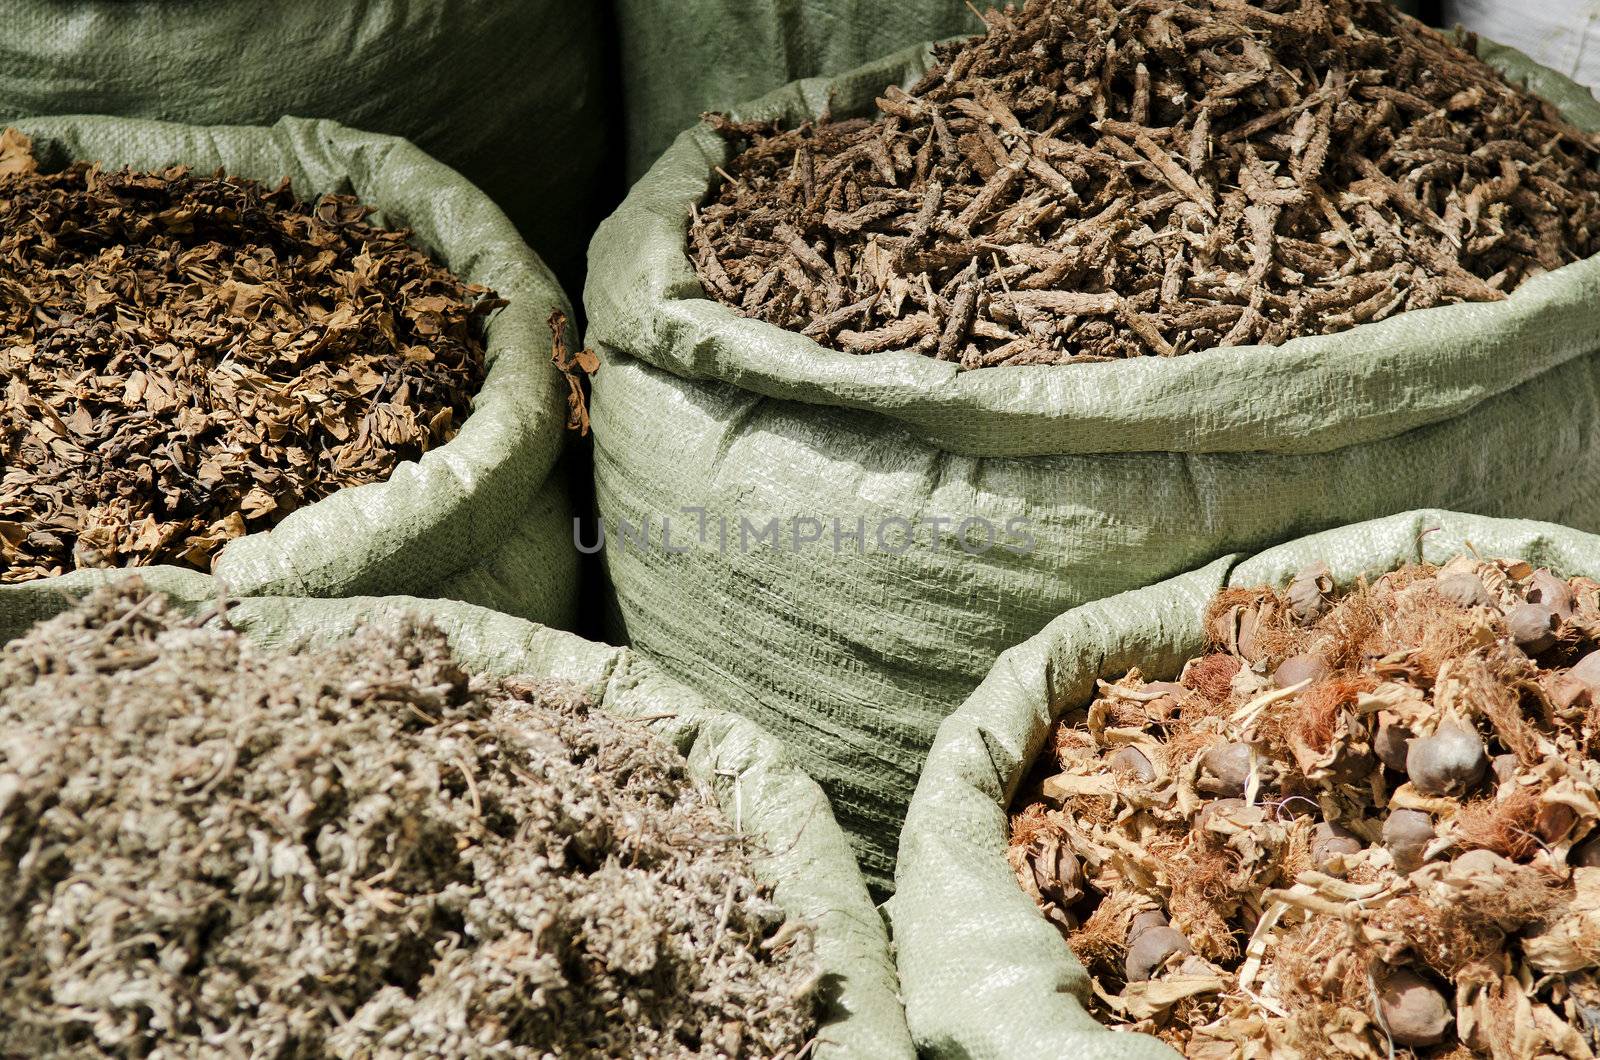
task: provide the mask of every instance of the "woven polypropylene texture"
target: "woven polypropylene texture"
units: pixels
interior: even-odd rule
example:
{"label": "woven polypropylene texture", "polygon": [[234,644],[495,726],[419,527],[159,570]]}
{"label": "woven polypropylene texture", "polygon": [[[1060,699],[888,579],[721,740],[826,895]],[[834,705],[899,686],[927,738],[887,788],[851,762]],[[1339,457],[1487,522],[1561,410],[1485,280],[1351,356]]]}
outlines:
{"label": "woven polypropylene texture", "polygon": [[1600,0],[1542,0],[1537,5],[1514,0],[1444,0],[1442,7],[1443,25],[1448,26],[1461,25],[1470,30],[1486,34],[1520,49],[1541,63],[1585,85],[1593,86],[1600,82]]}
{"label": "woven polypropylene texture", "polygon": [[[842,73],[897,49],[923,41],[986,31],[976,11],[1003,4],[966,0],[615,0],[621,51],[629,180],[641,177],[680,132],[698,120],[702,112],[727,110],[797,79]],[[1400,8],[1414,13],[1417,0],[1401,0]]]}
{"label": "woven polypropylene texture", "polygon": [[[1308,532],[1427,505],[1600,528],[1600,337],[1592,316],[1600,291],[1600,257],[1538,277],[1501,303],[1441,307],[1271,349],[1251,347],[1093,365],[999,368],[968,372],[911,352],[849,355],[736,313],[706,297],[683,250],[690,212],[730,148],[707,127],[685,132],[595,237],[586,297],[591,341],[604,356],[593,399],[598,501],[612,536],[606,550],[624,635],[679,676],[783,736],[826,787],[874,885],[887,885],[904,807],[937,724],[986,674],[995,656],[1072,607],[1173,576],[1230,552],[1259,549]],[[830,104],[838,116],[863,110],[886,84],[915,81],[929,58],[918,49],[831,80],[800,81],[736,112],[741,119],[811,117]],[[1600,129],[1600,106],[1583,91],[1502,48],[1485,47],[1490,60],[1524,76],[1581,124]],[[770,518],[820,521],[820,541],[808,522],[773,547],[757,539]],[[904,552],[899,521],[952,516],[943,532],[925,528]],[[968,556],[954,533],[970,517],[969,547],[993,528],[996,546]],[[616,529],[651,522],[652,545],[617,540]],[[674,550],[660,542],[662,517],[671,518]]]}
{"label": "woven polypropylene texture", "polygon": [[1069,611],[1028,641],[1005,652],[977,690],[942,724],[908,812],[900,846],[896,892],[888,906],[913,1038],[927,1055],[1002,1060],[1019,1056],[1103,1057],[1112,1060],[1175,1055],[1151,1039],[1106,1032],[1084,1011],[1089,979],[1055,929],[1020,888],[1007,859],[1007,809],[1057,717],[1091,700],[1097,679],[1114,680],[1136,666],[1150,678],[1169,678],[1204,647],[1203,611],[1211,596],[1224,585],[1285,584],[1299,568],[1325,560],[1341,584],[1418,560],[1441,563],[1470,545],[1482,556],[1523,558],[1563,574],[1600,577],[1600,537],[1549,524],[1423,510],[1332,530],[1276,547],[1244,561],[1229,556],[1178,578]]}
{"label": "woven polypropylene texture", "polygon": [[0,20],[0,122],[31,115],[96,113],[204,124],[270,124],[285,116],[331,119],[353,127],[402,136],[463,173],[502,207],[567,284],[579,283],[590,198],[610,146],[604,112],[602,4],[594,0],[277,0],[268,5],[245,0],[6,0]]}
{"label": "woven polypropylene texture", "polygon": [[[263,644],[279,646],[333,641],[348,636],[362,624],[412,614],[428,619],[447,633],[454,657],[467,671],[497,675],[528,674],[580,685],[594,704],[611,714],[644,719],[687,757],[692,775],[712,788],[725,815],[749,838],[756,875],[773,886],[774,898],[788,914],[811,924],[823,977],[817,1057],[913,1060],[884,922],[872,904],[848,842],[834,818],[826,796],[779,741],[750,722],[720,710],[628,649],[611,647],[468,604],[390,597],[334,600],[256,598],[237,601],[227,612],[229,623]],[[222,588],[217,579],[164,566],[141,572],[81,572],[58,579],[53,592],[31,591],[29,623],[52,616],[98,585],[136,577],[194,610],[215,605]],[[0,644],[26,630],[16,612],[0,609]]]}
{"label": "woven polypropylene texture", "polygon": [[[565,384],[550,362],[549,314],[571,309],[555,280],[497,207],[460,175],[401,139],[350,130],[332,122],[285,119],[270,127],[205,127],[106,117],[60,117],[20,121],[47,170],[80,158],[150,169],[178,163],[273,182],[288,176],[301,196],[345,191],[378,208],[382,223],[412,228],[420,242],[463,279],[492,288],[509,302],[486,325],[488,374],[470,415],[452,440],[415,461],[401,463],[386,481],[348,488],[295,512],[273,529],[231,541],[214,560],[213,571],[236,594],[328,597],[367,594],[457,597],[553,626],[570,626],[576,608],[577,556],[571,545],[571,507],[558,463],[565,437]],[[0,587],[0,612],[19,606],[19,590],[49,593],[50,581]]]}
{"label": "woven polypropylene texture", "polygon": [[676,136],[705,112],[733,107],[796,79],[843,72],[886,53],[925,40],[983,32],[984,26],[965,0],[616,0],[626,121],[628,175],[631,181],[644,173]]}

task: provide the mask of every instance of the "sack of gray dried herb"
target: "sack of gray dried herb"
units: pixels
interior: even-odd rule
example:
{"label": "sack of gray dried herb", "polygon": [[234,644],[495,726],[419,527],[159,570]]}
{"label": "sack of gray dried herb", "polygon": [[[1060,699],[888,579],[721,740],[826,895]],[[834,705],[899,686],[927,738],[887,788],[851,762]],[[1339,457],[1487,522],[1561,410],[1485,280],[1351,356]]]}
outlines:
{"label": "sack of gray dried herb", "polygon": [[[1597,1000],[1584,975],[1589,903],[1585,841],[1600,811],[1589,792],[1587,654],[1593,646],[1600,537],[1549,524],[1424,510],[1331,530],[1076,609],[999,658],[986,680],[942,726],[907,815],[890,914],[913,1035],[923,1048],[977,1057],[1059,1054],[1077,1046],[1106,1057],[1173,1055],[1151,1038],[1109,1033],[1095,1018],[1161,1032],[1197,1056],[1387,1055],[1385,1024],[1404,1056],[1428,1039],[1466,1033],[1477,1056],[1584,1056],[1582,1009]],[[1179,760],[1177,804],[1197,809],[1236,877],[1218,878],[1203,835],[1168,843],[1157,826],[1133,843],[1120,830],[1139,815],[1090,807],[1093,769],[1049,769],[1086,740],[1131,746],[1117,762],[1120,797],[1141,789],[1139,777]],[[1249,723],[1250,766],[1236,795],[1230,735]],[[1063,805],[1011,816],[1036,801],[1035,767],[1062,776],[1045,785]],[[1064,832],[1100,835],[1117,828],[1095,866]],[[1342,916],[1340,941],[1300,937],[1331,910]],[[1168,716],[1170,738],[1149,742],[1133,717]],[[1363,641],[1395,649],[1371,658],[1317,652]],[[1220,989],[1215,971],[1185,965],[1184,947],[1231,969]],[[1340,993],[1371,971],[1378,1002]],[[1317,818],[1347,810],[1351,829],[1316,831]],[[1217,921],[1232,896],[1249,926]],[[1193,863],[1176,873],[1162,860],[1176,853]],[[1087,901],[1076,907],[1066,893],[1081,882]],[[1382,578],[1414,563],[1438,568]],[[1100,884],[1121,897],[1097,906]],[[1317,702],[1351,703],[1353,709],[1317,710]],[[1306,803],[1279,790],[1301,783]],[[1219,1015],[1213,1034],[1190,1033]],[[1541,971],[1518,982],[1529,960]],[[1265,834],[1282,825],[1284,846]]]}
{"label": "sack of gray dried herb", "polygon": [[0,1052],[28,1055],[194,1055],[219,1048],[257,1055],[766,1056],[911,1056],[883,928],[823,795],[776,742],[749,723],[718,712],[629,653],[466,605],[403,598],[318,601],[259,598],[221,603],[215,579],[167,568],[140,575],[75,576],[55,615],[0,651],[0,876],[11,895],[0,1007]]}
{"label": "sack of gray dried herb", "polygon": [[[901,814],[938,721],[976,685],[998,652],[1034,633],[1063,610],[1193,568],[1231,550],[1260,548],[1307,531],[1427,505],[1600,528],[1600,501],[1582,485],[1600,469],[1600,449],[1583,426],[1600,410],[1600,374],[1590,308],[1600,290],[1600,262],[1590,257],[1535,276],[1501,301],[1440,306],[1285,343],[1087,364],[1033,364],[970,370],[912,349],[850,354],[741,314],[708,295],[687,253],[689,231],[735,151],[709,124],[685,132],[595,237],[585,298],[592,342],[605,361],[593,387],[597,489],[621,624],[633,644],[789,739],[829,791],[874,883],[888,883]],[[924,78],[934,58],[918,49],[829,80],[802,81],[731,112],[733,121],[799,123],[829,111],[843,123]],[[1600,129],[1600,106],[1584,91],[1505,49],[1480,41],[1480,54],[1514,80],[1526,80],[1582,129]],[[844,201],[823,217],[847,228],[883,206]],[[1138,66],[1111,100],[1113,114],[1138,104]],[[620,543],[616,531],[651,520],[654,546]],[[783,260],[773,284],[817,266]],[[672,522],[674,551],[659,547],[663,515]],[[759,537],[772,517],[781,525],[777,548]],[[968,149],[989,144],[970,117]],[[1160,83],[1158,63],[1146,56],[1150,92]],[[930,227],[929,249],[953,242]],[[942,518],[920,527],[907,545],[906,523]],[[916,317],[914,292],[905,288],[906,317]],[[1296,142],[1294,123],[1282,129],[1285,150]],[[1230,131],[1220,116],[1212,126],[1219,143]],[[874,167],[871,143],[854,157]],[[1010,132],[985,126],[1002,148]],[[730,615],[746,635],[725,636]]]}
{"label": "sack of gray dried herb", "polygon": [[[114,117],[32,119],[1,146],[9,208],[17,210],[0,273],[37,308],[8,314],[0,350],[9,370],[4,435],[9,460],[0,494],[1,580],[0,619],[10,633],[28,620],[29,597],[53,593],[54,571],[167,562],[207,568],[238,594],[328,596],[387,592],[458,598],[554,625],[571,623],[576,577],[565,483],[557,465],[564,441],[565,385],[552,363],[552,315],[571,313],[558,285],[497,207],[460,176],[402,140],[291,118],[269,128],[184,126]],[[419,251],[377,228],[408,228]],[[74,383],[74,361],[93,373],[93,385]],[[261,185],[237,184],[210,176],[216,170]],[[98,162],[100,170],[68,169],[78,159]],[[60,233],[40,217],[70,218]],[[189,175],[154,172],[185,165]]]}
{"label": "sack of gray dried herb", "polygon": [[102,114],[210,125],[270,125],[286,115],[325,119],[406,139],[460,172],[499,205],[566,286],[581,283],[596,177],[612,144],[606,127],[602,13],[598,4],[535,0],[511,4],[474,0],[361,0],[332,4],[316,0],[278,0],[268,21],[250,0],[151,0],[137,4],[117,0],[15,0],[6,7],[6,34],[0,38],[0,123],[37,115]]}

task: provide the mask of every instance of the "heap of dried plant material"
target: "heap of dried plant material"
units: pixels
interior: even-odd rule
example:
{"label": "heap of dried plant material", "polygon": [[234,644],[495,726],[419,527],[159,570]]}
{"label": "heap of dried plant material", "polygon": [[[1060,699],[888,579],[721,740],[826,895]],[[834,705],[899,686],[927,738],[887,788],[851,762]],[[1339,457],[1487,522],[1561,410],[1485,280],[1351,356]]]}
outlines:
{"label": "heap of dried plant material", "polygon": [[50,175],[37,172],[28,141],[10,129],[0,136],[0,551],[0,582],[26,581],[79,568],[179,563],[204,569],[227,540],[273,526],[294,510],[346,487],[382,480],[396,467],[453,437],[485,376],[480,319],[501,304],[482,288],[464,284],[398,233],[364,223],[369,210],[345,195],[300,202],[286,182],[274,189],[245,179],[194,176],[181,167],[157,173],[109,172],[82,162]]}
{"label": "heap of dried plant material", "polygon": [[1377,0],[1028,0],[1021,10],[990,11],[988,36],[940,48],[938,65],[910,91],[886,88],[875,119],[821,120],[790,130],[711,118],[742,151],[690,228],[690,249],[706,291],[734,309],[850,353],[910,349],[970,368],[1177,354],[1335,332],[1411,309],[1501,298],[1528,278],[1600,251],[1600,143],[1474,57],[1470,41],[1452,41]]}
{"label": "heap of dried plant material", "polygon": [[1178,681],[1145,681],[1137,671],[1101,687],[1091,704],[1064,718],[1012,818],[1011,857],[1019,879],[1091,973],[1097,1014],[1115,1026],[1153,1033],[1200,1060],[1283,1058],[1489,1057],[1506,1060],[1600,1056],[1600,747],[1600,582],[1561,578],[1523,563],[1458,557],[1441,567],[1409,566],[1339,593],[1322,566],[1301,572],[1287,589],[1225,589],[1209,608],[1209,653],[1187,662]]}
{"label": "heap of dried plant material", "polygon": [[816,973],[809,932],[785,918],[748,873],[748,855],[676,751],[641,727],[594,713],[572,687],[526,679],[472,679],[455,664],[438,629],[412,623],[366,629],[331,647],[280,654],[256,647],[215,620],[187,621],[137,587],[103,592],[0,652],[0,1044],[2,1056],[477,1057],[795,1057],[805,1050]]}

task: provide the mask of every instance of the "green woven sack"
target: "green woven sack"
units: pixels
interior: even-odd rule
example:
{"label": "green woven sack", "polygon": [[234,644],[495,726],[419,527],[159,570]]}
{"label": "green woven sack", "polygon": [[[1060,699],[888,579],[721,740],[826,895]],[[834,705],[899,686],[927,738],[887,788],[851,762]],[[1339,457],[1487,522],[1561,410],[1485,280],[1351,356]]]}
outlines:
{"label": "green woven sack", "polygon": [[631,182],[643,174],[682,130],[695,123],[703,112],[728,109],[796,79],[838,73],[905,46],[926,40],[983,32],[984,26],[965,0],[616,0],[626,123],[628,176]]}
{"label": "green woven sack", "polygon": [[1567,576],[1600,577],[1600,537],[1549,524],[1424,510],[1334,529],[1275,547],[1250,558],[1231,556],[1162,583],[1081,607],[1062,615],[1033,638],[1003,653],[983,683],[941,726],[907,815],[889,910],[912,1035],[926,1055],[1002,1060],[1026,1055],[1125,1060],[1175,1056],[1152,1038],[1108,1032],[1082,1006],[1091,993],[1087,976],[1062,939],[1020,887],[1007,860],[1007,809],[1057,717],[1088,702],[1099,678],[1114,680],[1135,666],[1154,679],[1174,676],[1185,660],[1204,651],[1203,608],[1223,586],[1284,585],[1307,564],[1325,560],[1341,585],[1415,561],[1442,563],[1469,544],[1482,556],[1522,558]]}
{"label": "green woven sack", "polygon": [[[1439,307],[1268,350],[1252,347],[1089,365],[998,368],[958,373],[954,365],[906,351],[851,356],[735,312],[706,297],[685,254],[686,224],[730,147],[704,125],[684,133],[595,235],[586,297],[591,341],[604,356],[593,390],[596,484],[622,633],[676,674],[776,732],[800,753],[831,798],[875,885],[888,882],[902,813],[937,724],[982,678],[997,654],[1076,605],[1157,581],[1234,551],[1258,549],[1310,531],[1424,506],[1547,519],[1600,530],[1600,341],[1592,309],[1600,297],[1600,257],[1536,278],[1501,303]],[[862,112],[886,84],[914,82],[929,60],[918,48],[829,81],[801,81],[735,112],[740,119],[805,119],[832,103],[836,115]],[[1600,104],[1572,83],[1491,45],[1488,59],[1523,76],[1581,125],[1600,130]],[[982,518],[997,540],[983,555],[966,555],[955,535],[966,518]],[[902,552],[903,520],[953,517],[934,548],[930,529]],[[617,531],[650,520],[650,546],[618,541]],[[770,516],[786,525],[777,546],[756,539]],[[852,535],[861,524],[871,539],[863,555]],[[671,549],[661,539],[661,519],[673,519]],[[984,525],[972,525],[967,544],[982,545]]]}
{"label": "green woven sack", "polygon": [[[627,168],[630,182],[643,174],[681,131],[696,122],[703,112],[729,109],[793,80],[843,72],[894,50],[923,41],[984,32],[984,25],[973,11],[1004,4],[965,0],[615,0],[620,39],[627,142]],[[1415,14],[1418,0],[1402,0],[1397,6]]]}
{"label": "green woven sack", "polygon": [[[751,723],[718,709],[627,649],[611,647],[467,604],[392,597],[331,600],[260,598],[241,600],[227,612],[230,624],[263,644],[325,643],[348,636],[363,623],[417,613],[444,629],[458,663],[471,672],[496,675],[529,674],[580,685],[594,704],[612,715],[644,719],[687,758],[691,773],[714,790],[722,811],[751,842],[755,874],[773,886],[773,897],[788,914],[811,923],[823,975],[817,1057],[913,1060],[883,920],[871,902],[847,841],[834,818],[825,795],[781,743]],[[213,577],[173,568],[154,568],[145,572],[82,571],[58,579],[58,592],[33,597],[35,621],[53,616],[96,586],[134,576],[193,610],[214,606],[222,587]],[[0,628],[0,644],[24,632],[27,624]]]}
{"label": "green woven sack", "polygon": [[[326,597],[399,594],[459,599],[558,627],[570,626],[575,609],[578,558],[571,545],[571,507],[559,458],[564,443],[566,385],[550,362],[549,313],[570,308],[558,285],[498,208],[461,176],[403,140],[347,129],[332,122],[285,119],[271,127],[204,127],[105,117],[67,117],[22,120],[43,169],[57,169],[79,158],[152,169],[176,163],[274,182],[287,175],[300,196],[345,191],[378,208],[381,223],[414,228],[417,240],[465,280],[493,288],[511,303],[487,323],[488,376],[456,438],[413,462],[401,463],[387,480],[340,491],[289,516],[273,530],[233,540],[215,558],[212,571],[237,595]],[[56,578],[0,587],[0,628],[35,595],[51,593]]]}
{"label": "green woven sack", "polygon": [[202,124],[270,124],[285,116],[330,119],[350,126],[404,137],[468,177],[501,206],[566,284],[580,283],[594,180],[610,148],[604,117],[602,5],[592,0],[276,0],[268,5],[248,0],[6,0],[0,25],[0,122],[33,115],[100,113]]}

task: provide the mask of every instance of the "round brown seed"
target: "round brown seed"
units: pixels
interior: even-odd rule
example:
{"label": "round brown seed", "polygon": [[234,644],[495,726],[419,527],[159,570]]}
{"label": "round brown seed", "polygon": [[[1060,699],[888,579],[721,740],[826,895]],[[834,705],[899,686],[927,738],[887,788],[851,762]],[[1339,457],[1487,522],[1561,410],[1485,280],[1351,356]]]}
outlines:
{"label": "round brown seed", "polygon": [[1250,745],[1243,743],[1223,743],[1206,751],[1201,760],[1201,774],[1195,786],[1203,793],[1221,797],[1240,797],[1245,793],[1251,769],[1252,753]]}
{"label": "round brown seed", "polygon": [[1156,772],[1153,765],[1147,756],[1135,746],[1127,745],[1115,752],[1107,761],[1108,767],[1117,773],[1133,773],[1142,782],[1150,782],[1156,779]]}
{"label": "round brown seed", "polygon": [[1423,864],[1425,848],[1435,839],[1433,822],[1429,815],[1415,810],[1399,809],[1391,812],[1383,825],[1381,835],[1384,846],[1390,853],[1400,873],[1410,873]]}
{"label": "round brown seed", "polygon": [[1568,674],[1595,692],[1600,692],[1600,649],[1587,654],[1580,659],[1568,670]]}
{"label": "round brown seed", "polygon": [[1169,926],[1169,920],[1165,913],[1159,910],[1152,910],[1139,913],[1133,917],[1130,923],[1127,935],[1127,940],[1130,944],[1145,932],[1151,929]]}
{"label": "round brown seed", "polygon": [[1600,835],[1596,835],[1573,847],[1568,856],[1568,864],[1575,868],[1583,867],[1592,868],[1600,867]]}
{"label": "round brown seed", "polygon": [[1331,674],[1331,669],[1320,657],[1309,654],[1302,654],[1288,657],[1278,666],[1273,675],[1274,684],[1281,689],[1309,681],[1313,684],[1324,679]]}
{"label": "round brown seed", "polygon": [[1574,597],[1566,581],[1546,569],[1540,568],[1533,576],[1525,595],[1526,600],[1549,608],[1562,619],[1569,619],[1574,613]]}
{"label": "round brown seed", "polygon": [[1394,1044],[1412,1047],[1433,1045],[1441,1043],[1453,1019],[1449,1004],[1443,992],[1430,981],[1407,969],[1396,969],[1387,976],[1379,989],[1379,1009]]}
{"label": "round brown seed", "polygon": [[1413,785],[1424,794],[1434,796],[1456,795],[1466,791],[1481,780],[1488,766],[1487,758],[1483,742],[1476,732],[1446,722],[1431,736],[1412,739],[1407,752],[1406,770]]}
{"label": "round brown seed", "polygon": [[1349,856],[1360,852],[1363,848],[1363,843],[1357,835],[1341,825],[1333,822],[1322,822],[1313,831],[1311,843],[1311,854],[1313,862],[1320,870],[1327,871],[1325,867],[1337,856]]}
{"label": "round brown seed", "polygon": [[1125,971],[1128,982],[1146,981],[1160,969],[1169,958],[1175,955],[1192,953],[1192,948],[1186,937],[1179,931],[1169,926],[1150,927],[1140,933],[1129,946],[1125,958]]}
{"label": "round brown seed", "polygon": [[1390,768],[1400,772],[1406,772],[1406,754],[1415,735],[1409,727],[1395,719],[1387,712],[1380,712],[1378,728],[1373,741],[1373,750],[1384,764]]}
{"label": "round brown seed", "polygon": [[1538,655],[1554,646],[1559,619],[1555,611],[1547,606],[1537,603],[1522,603],[1513,608],[1507,617],[1507,626],[1514,642],[1529,656]]}

